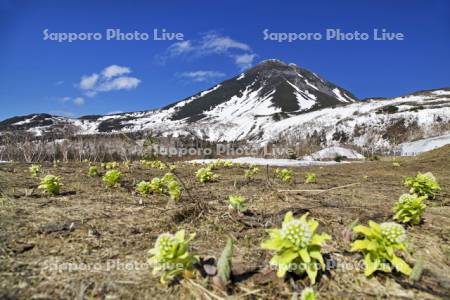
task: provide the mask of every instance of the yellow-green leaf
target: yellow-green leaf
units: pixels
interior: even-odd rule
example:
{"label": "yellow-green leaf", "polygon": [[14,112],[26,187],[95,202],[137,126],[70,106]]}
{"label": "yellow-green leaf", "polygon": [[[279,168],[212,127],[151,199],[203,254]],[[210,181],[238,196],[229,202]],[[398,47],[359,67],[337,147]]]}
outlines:
{"label": "yellow-green leaf", "polygon": [[408,264],[402,259],[394,255],[391,261],[391,262],[396,269],[400,272],[404,274],[409,276],[411,274],[412,270]]}

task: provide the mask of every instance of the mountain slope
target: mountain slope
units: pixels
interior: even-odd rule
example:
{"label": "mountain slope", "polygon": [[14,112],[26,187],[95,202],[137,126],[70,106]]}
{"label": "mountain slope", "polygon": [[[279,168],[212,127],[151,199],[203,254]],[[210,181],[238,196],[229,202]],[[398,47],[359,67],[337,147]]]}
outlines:
{"label": "mountain slope", "polygon": [[188,121],[196,121],[205,117],[205,112],[209,112],[218,106],[222,106],[247,104],[247,108],[235,114],[241,115],[248,112],[248,108],[257,109],[252,113],[267,115],[282,112],[297,113],[320,108],[354,102],[356,98],[349,92],[321,78],[307,70],[300,68],[293,64],[286,64],[278,60],[266,60],[238,76],[224,82],[205,93],[181,101],[165,108],[177,107],[171,119],[175,120],[188,119]]}
{"label": "mountain slope", "polygon": [[87,116],[75,119],[39,114],[10,118],[0,123],[0,134],[9,131],[27,131],[39,136],[50,134],[55,137],[58,133],[69,132],[73,134],[92,134],[116,132],[130,132],[149,131],[156,136],[191,136],[201,139],[216,142],[229,142],[242,141],[254,145],[261,146],[268,143],[281,142],[292,144],[299,142],[320,144],[320,146],[331,146],[337,144],[348,144],[376,149],[386,149],[398,144],[414,140],[444,134],[450,130],[450,89],[422,91],[401,97],[389,99],[370,99],[360,102],[349,92],[307,70],[276,60],[267,60],[237,76],[193,96],[159,109],[147,111],[101,116]]}

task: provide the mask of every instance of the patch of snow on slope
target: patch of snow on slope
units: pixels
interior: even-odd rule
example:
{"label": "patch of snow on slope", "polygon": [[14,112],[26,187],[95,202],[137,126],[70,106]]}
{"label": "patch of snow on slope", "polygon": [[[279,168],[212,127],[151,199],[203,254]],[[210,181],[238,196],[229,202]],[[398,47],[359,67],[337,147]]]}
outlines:
{"label": "patch of snow on slope", "polygon": [[400,144],[401,155],[406,156],[413,156],[420,153],[428,151],[450,144],[450,134],[434,137],[419,140],[411,142],[405,143]]}
{"label": "patch of snow on slope", "polygon": [[[298,87],[291,83],[292,82],[287,81],[287,83],[293,87],[296,91],[295,93],[294,93],[297,99],[298,104],[300,108],[300,110],[306,110],[310,108],[315,105],[316,101],[315,102],[316,96],[312,94],[311,95],[308,91],[302,92]],[[307,96],[309,97],[305,97],[305,95]]]}
{"label": "patch of snow on slope", "polygon": [[11,125],[18,126],[30,123],[31,121],[35,119],[35,116],[31,117],[33,118],[30,118],[17,122]]}
{"label": "patch of snow on slope", "polygon": [[268,115],[281,112],[281,108],[274,107],[271,100],[275,90],[270,92],[265,95],[260,95],[263,86],[256,90],[252,90],[252,85],[250,85],[243,91],[241,96],[233,96],[227,101],[215,107],[212,110],[203,112],[205,115],[210,116],[222,121],[232,121],[239,124],[239,117],[248,117],[256,115]]}
{"label": "patch of snow on slope", "polygon": [[340,90],[338,88],[334,88],[332,91],[341,102],[347,103],[351,102],[351,101],[342,95]]}
{"label": "patch of snow on slope", "polygon": [[450,95],[450,91],[442,90],[439,90],[431,92],[436,95]]}
{"label": "patch of snow on slope", "polygon": [[308,86],[309,86],[319,91],[319,90],[316,86],[312,84],[305,78],[304,79],[304,80]]}
{"label": "patch of snow on slope", "polygon": [[[228,161],[235,163],[248,164],[252,164],[265,166],[265,165],[285,167],[296,167],[318,165],[324,165],[339,164],[334,161],[323,161],[325,162],[317,161],[294,160],[286,159],[269,159],[253,157],[238,157],[240,158],[228,159],[222,159]],[[199,159],[195,160],[188,161],[194,163],[198,163],[207,164],[216,161],[218,159]],[[346,162],[341,162],[344,163]]]}
{"label": "patch of snow on slope", "polygon": [[240,80],[244,78],[245,77],[245,73],[241,73],[240,76],[235,80]]}
{"label": "patch of snow on slope", "polygon": [[364,159],[364,156],[356,151],[349,149],[341,147],[333,146],[335,147],[331,147],[325,148],[310,155],[303,157],[304,160],[321,160],[334,159],[338,156],[345,157],[349,159]]}

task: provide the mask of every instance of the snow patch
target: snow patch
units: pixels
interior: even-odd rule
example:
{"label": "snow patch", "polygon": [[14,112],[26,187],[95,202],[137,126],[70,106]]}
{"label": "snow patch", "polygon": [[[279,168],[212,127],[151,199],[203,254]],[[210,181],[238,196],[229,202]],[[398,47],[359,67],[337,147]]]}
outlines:
{"label": "snow patch", "polygon": [[338,88],[334,88],[332,91],[341,102],[347,103],[351,102],[351,101],[342,95],[340,90]]}
{"label": "snow patch", "polygon": [[334,159],[339,156],[344,157],[348,159],[364,159],[364,156],[356,151],[349,149],[341,147],[333,146],[335,147],[331,147],[325,148],[310,155],[303,157],[304,160],[319,160]]}
{"label": "snow patch", "polygon": [[[301,160],[279,159],[269,159],[253,157],[238,157],[240,158],[228,159],[221,159],[225,161],[230,161],[234,163],[248,164],[261,165],[265,166],[265,165],[285,167],[299,167],[304,166],[323,165],[327,165],[338,164],[338,162],[332,161],[313,161]],[[214,162],[219,159],[197,159],[193,160],[187,162],[193,163],[197,163],[206,164]]]}
{"label": "snow patch", "polygon": [[429,151],[446,145],[450,143],[450,134],[434,137],[419,140],[411,142],[405,143],[400,144],[401,154],[403,156],[413,156],[423,152]]}

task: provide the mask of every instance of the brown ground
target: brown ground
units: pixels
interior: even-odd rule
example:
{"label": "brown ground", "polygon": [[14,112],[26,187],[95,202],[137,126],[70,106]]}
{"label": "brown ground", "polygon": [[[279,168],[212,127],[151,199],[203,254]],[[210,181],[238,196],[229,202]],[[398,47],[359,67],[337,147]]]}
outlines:
{"label": "brown ground", "polygon": [[[87,177],[88,164],[79,163],[61,163],[55,168],[50,164],[43,164],[43,172],[62,176],[64,185],[61,196],[51,197],[44,196],[37,189],[38,179],[30,177],[26,164],[0,164],[0,299],[97,299],[172,299],[201,297],[205,299],[226,298],[223,293],[213,288],[208,278],[198,278],[192,283],[177,284],[168,288],[161,285],[145,264],[147,253],[160,233],[182,229],[198,234],[191,244],[191,251],[203,257],[220,255],[228,234],[236,240],[233,259],[236,282],[229,293],[229,297],[252,299],[290,299],[295,292],[308,285],[308,279],[304,278],[285,280],[277,279],[266,266],[272,254],[259,248],[259,244],[266,238],[265,227],[279,226],[285,212],[291,210],[299,214],[308,211],[320,224],[319,231],[330,233],[334,239],[323,248],[333,261],[340,263],[337,268],[321,276],[315,287],[322,299],[431,299],[448,298],[450,294],[450,198],[448,188],[450,184],[450,146],[416,158],[400,159],[401,167],[393,167],[391,160],[336,165],[332,166],[295,168],[296,183],[291,185],[278,182],[272,178],[273,168],[269,169],[269,184],[264,167],[254,182],[246,182],[243,176],[244,168],[221,169],[216,172],[222,176],[218,182],[203,184],[196,182],[193,173],[197,167],[182,165],[176,171],[189,187],[191,198],[185,191],[180,202],[174,205],[163,195],[138,196],[133,191],[135,182],[162,175],[163,171],[144,168],[137,162],[127,171],[121,188],[106,189],[100,178]],[[425,259],[422,278],[414,283],[398,273],[388,274],[378,273],[367,280],[361,270],[346,270],[339,266],[361,262],[360,255],[348,252],[349,244],[341,238],[343,229],[358,217],[362,224],[371,219],[378,222],[389,220],[392,215],[390,209],[401,194],[408,191],[401,182],[404,176],[413,175],[418,171],[433,171],[443,189],[436,199],[430,202],[422,224],[408,229],[411,257],[406,259],[412,264],[420,255]],[[250,207],[252,215],[239,216],[229,212],[225,200],[229,194],[242,194],[251,200]],[[322,192],[279,193],[277,189],[325,189],[359,182],[350,187]],[[303,183],[306,172],[316,172],[318,184],[308,185]],[[89,266],[90,270],[81,270],[82,266]],[[70,266],[79,269],[63,270]]]}

